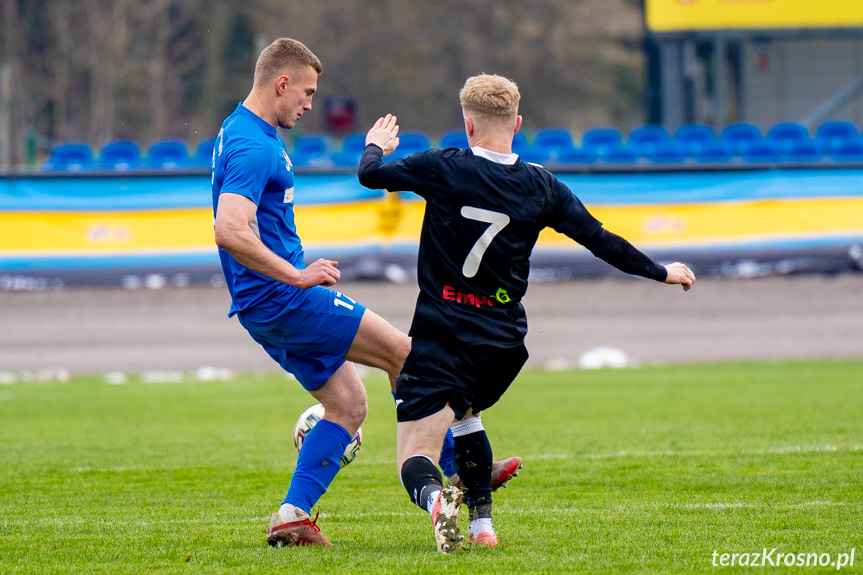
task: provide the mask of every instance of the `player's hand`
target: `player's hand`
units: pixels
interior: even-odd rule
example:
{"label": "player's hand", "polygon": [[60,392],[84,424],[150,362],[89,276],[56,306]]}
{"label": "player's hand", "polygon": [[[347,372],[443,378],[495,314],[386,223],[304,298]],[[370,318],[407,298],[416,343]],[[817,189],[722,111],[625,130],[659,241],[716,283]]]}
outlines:
{"label": "player's hand", "polygon": [[337,268],[338,262],[321,258],[312,263],[304,269],[298,270],[300,279],[296,286],[302,289],[307,289],[318,285],[325,286],[330,286],[335,284],[340,278],[340,272]]}
{"label": "player's hand", "polygon": [[374,144],[380,147],[383,151],[383,157],[391,154],[399,145],[397,118],[391,114],[387,114],[387,117],[379,118],[367,135],[365,141],[366,145]]}
{"label": "player's hand", "polygon": [[677,262],[665,266],[668,275],[664,283],[671,284],[678,284],[682,285],[684,291],[688,291],[692,286],[696,279],[695,274],[684,264]]}

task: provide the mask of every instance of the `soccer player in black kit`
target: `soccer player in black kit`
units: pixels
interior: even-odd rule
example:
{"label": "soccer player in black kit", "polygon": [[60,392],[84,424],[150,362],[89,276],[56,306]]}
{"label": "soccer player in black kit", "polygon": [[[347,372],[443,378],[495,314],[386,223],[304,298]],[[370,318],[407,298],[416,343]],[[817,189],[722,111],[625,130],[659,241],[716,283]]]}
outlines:
{"label": "soccer player in black kit", "polygon": [[[689,288],[696,279],[691,269],[678,262],[663,267],[618,236],[605,230],[566,186],[542,167],[521,161],[510,148],[523,119],[518,115],[519,91],[514,82],[500,76],[482,74],[469,78],[459,92],[470,149],[434,149],[384,164],[381,159],[398,146],[398,126],[393,115],[380,118],[368,133],[359,171],[359,181],[368,188],[415,192],[427,201],[418,255],[419,294],[410,331],[411,351],[396,382],[398,432],[397,463],[402,483],[414,503],[431,513],[438,550],[447,553],[459,548],[461,538],[457,523],[459,507],[466,500],[470,514],[469,543],[494,547],[498,542],[491,518],[491,486],[492,451],[479,414],[496,403],[518,374],[528,357],[524,342],[528,324],[521,301],[528,287],[529,257],[541,230],[549,226],[589,249],[596,256],[627,273]],[[444,436],[450,425],[455,437],[455,458],[463,488],[444,487],[436,463]]]}

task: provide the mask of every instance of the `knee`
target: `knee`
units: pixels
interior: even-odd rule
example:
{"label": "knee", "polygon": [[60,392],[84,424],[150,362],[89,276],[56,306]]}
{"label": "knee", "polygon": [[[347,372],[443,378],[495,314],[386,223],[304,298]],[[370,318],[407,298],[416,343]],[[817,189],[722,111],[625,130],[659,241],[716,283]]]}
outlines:
{"label": "knee", "polygon": [[392,377],[397,377],[400,373],[403,367],[405,361],[411,350],[411,339],[406,335],[398,339],[398,340],[394,346],[393,352],[390,357],[391,363],[389,372]]}
{"label": "knee", "polygon": [[352,402],[348,405],[344,406],[341,411],[341,419],[345,428],[353,435],[366,418],[368,411],[368,405],[364,397],[362,400]]}
{"label": "knee", "polygon": [[363,422],[368,412],[368,405],[365,397],[354,400],[325,406],[327,418],[343,427],[351,435],[355,434],[357,430]]}
{"label": "knee", "polygon": [[367,401],[363,400],[356,405],[352,411],[352,421],[355,422],[356,426],[359,427],[365,419],[367,415],[368,411],[368,406]]}

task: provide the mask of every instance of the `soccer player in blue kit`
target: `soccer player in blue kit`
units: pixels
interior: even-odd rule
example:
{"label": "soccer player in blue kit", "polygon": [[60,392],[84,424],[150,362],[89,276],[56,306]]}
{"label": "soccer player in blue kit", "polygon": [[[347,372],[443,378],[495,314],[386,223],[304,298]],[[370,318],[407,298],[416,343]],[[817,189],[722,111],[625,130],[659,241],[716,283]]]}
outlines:
{"label": "soccer player in blue kit", "polygon": [[229,315],[236,315],[249,334],[325,408],[325,416],[305,438],[284,503],[273,516],[266,538],[271,545],[330,545],[309,513],[339,471],[339,459],[367,414],[366,392],[352,361],[384,369],[393,379],[409,349],[408,337],[362,305],[339,292],[327,289],[341,278],[336,262],[321,258],[305,266],[302,246],[295,227],[293,207],[294,171],[276,128],[290,129],[310,109],[322,67],[318,58],[301,42],[283,37],[263,50],[256,63],[253,88],[248,96],[223,123],[214,148],[212,184],[216,241],[232,302]]}
{"label": "soccer player in blue kit", "polygon": [[[302,247],[294,222],[294,171],[276,128],[291,129],[311,107],[322,65],[305,44],[283,37],[264,49],[256,62],[253,88],[247,97],[223,123],[214,148],[212,174],[215,238],[232,301],[229,316],[235,316],[252,337],[325,408],[325,415],[304,440],[286,498],[272,520],[266,536],[270,545],[330,545],[309,513],[338,473],[340,457],[367,414],[366,392],[353,362],[386,370],[393,384],[410,349],[409,337],[345,294],[328,289],[341,278],[336,262],[321,258],[305,266]],[[521,458],[511,458],[496,465],[496,487],[514,475]]]}
{"label": "soccer player in blue kit", "polygon": [[[396,382],[398,433],[397,462],[400,478],[413,503],[431,514],[437,548],[446,554],[460,547],[458,512],[463,500],[470,506],[470,543],[494,547],[499,542],[492,522],[490,478],[493,453],[479,414],[496,403],[518,374],[528,356],[524,343],[528,323],[521,301],[527,289],[530,255],[541,230],[548,226],[578,242],[599,257],[622,271],[690,289],[696,277],[684,263],[658,264],[619,236],[605,230],[568,188],[544,168],[521,161],[512,151],[512,141],[523,120],[518,114],[519,92],[514,82],[500,76],[485,74],[468,78],[460,94],[469,149],[435,149],[383,164],[382,157],[398,146],[398,126],[393,115],[380,118],[368,133],[359,169],[359,181],[368,188],[415,192],[426,201],[418,258],[419,294],[410,333],[412,349]],[[434,462],[448,428],[455,433],[455,458],[465,491],[445,486]]]}

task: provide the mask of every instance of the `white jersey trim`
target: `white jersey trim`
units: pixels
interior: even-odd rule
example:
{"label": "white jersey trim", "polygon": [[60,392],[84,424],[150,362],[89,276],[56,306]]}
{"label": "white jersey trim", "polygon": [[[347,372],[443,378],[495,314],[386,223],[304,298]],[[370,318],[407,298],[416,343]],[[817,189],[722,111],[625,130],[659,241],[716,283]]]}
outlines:
{"label": "white jersey trim", "polygon": [[475,147],[471,147],[471,150],[475,155],[496,163],[508,165],[513,165],[518,161],[519,157],[517,154],[513,153],[508,154],[496,152],[477,146]]}

